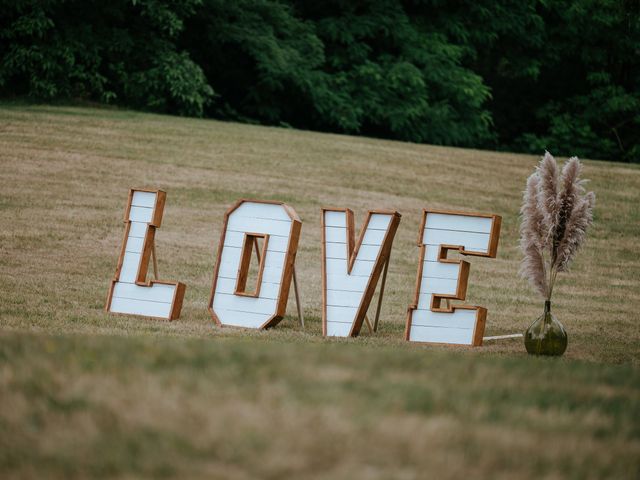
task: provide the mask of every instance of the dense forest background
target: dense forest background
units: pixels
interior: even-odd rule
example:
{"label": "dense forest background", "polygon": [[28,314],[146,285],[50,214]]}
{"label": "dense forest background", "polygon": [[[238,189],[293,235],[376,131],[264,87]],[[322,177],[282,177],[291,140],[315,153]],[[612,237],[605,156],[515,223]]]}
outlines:
{"label": "dense forest background", "polygon": [[11,99],[94,101],[168,113],[363,135],[427,143],[540,153],[546,148],[557,154],[640,163],[640,0],[428,0],[312,1],[290,0],[0,0],[0,96]]}

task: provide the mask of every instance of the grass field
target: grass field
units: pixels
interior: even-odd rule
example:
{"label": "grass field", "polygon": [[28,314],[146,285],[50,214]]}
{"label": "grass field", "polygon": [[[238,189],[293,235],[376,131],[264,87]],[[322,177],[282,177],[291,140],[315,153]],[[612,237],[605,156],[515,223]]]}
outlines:
{"label": "grass field", "polygon": [[[553,309],[569,331],[569,347],[563,359],[528,358],[520,339],[493,342],[476,349],[417,346],[402,341],[405,315],[414,284],[419,250],[415,244],[422,207],[449,208],[501,214],[503,225],[497,260],[473,258],[468,301],[488,307],[487,335],[521,332],[541,311],[541,302],[518,276],[517,229],[521,191],[537,157],[459,149],[99,109],[1,105],[0,112],[0,476],[4,478],[316,478],[320,479],[453,478],[639,478],[640,470],[640,167],[586,160],[585,173],[598,197],[592,234],[569,276],[559,279]],[[224,210],[241,197],[283,200],[294,207],[304,222],[297,262],[307,325],[302,331],[291,315],[269,332],[215,328],[206,309]],[[379,333],[352,339],[321,338],[320,241],[320,206],[352,207],[358,226],[368,208],[394,208],[403,214],[392,254]],[[159,187],[167,191],[167,208],[156,239],[161,277],[188,284],[182,316],[176,323],[107,314],[102,310],[122,239],[122,212],[131,186]]]}

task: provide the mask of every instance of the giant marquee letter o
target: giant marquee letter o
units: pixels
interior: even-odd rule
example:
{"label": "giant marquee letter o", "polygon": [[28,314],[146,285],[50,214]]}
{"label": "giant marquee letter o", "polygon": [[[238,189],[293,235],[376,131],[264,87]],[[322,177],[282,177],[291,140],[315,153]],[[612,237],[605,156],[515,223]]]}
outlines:
{"label": "giant marquee letter o", "polygon": [[[240,200],[226,212],[219,246],[210,299],[208,308],[217,326],[233,326],[260,329],[271,327],[277,324],[285,314],[301,227],[301,221],[294,209],[281,202]],[[247,271],[253,247],[253,242],[258,238],[262,239],[262,245],[258,278],[255,290],[247,292],[245,287]]]}
{"label": "giant marquee letter o", "polygon": [[496,258],[501,222],[501,217],[496,215],[476,214],[433,210],[424,210],[419,235],[420,256],[414,301],[408,311],[405,335],[406,340],[417,342],[471,345],[482,345],[487,310],[483,307],[457,304],[450,306],[442,306],[442,300],[465,300],[470,266],[467,261],[448,258],[448,251],[454,250],[463,255]]}

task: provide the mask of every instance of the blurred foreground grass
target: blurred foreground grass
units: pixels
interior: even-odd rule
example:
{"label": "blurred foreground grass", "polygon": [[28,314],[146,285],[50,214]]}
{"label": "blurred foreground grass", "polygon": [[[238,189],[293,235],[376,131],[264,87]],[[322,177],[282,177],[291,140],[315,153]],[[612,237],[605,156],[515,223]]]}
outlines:
{"label": "blurred foreground grass", "polygon": [[446,478],[636,478],[640,467],[639,395],[640,371],[630,366],[605,366],[531,358],[479,358],[474,354],[437,351],[400,350],[393,347],[371,348],[341,343],[318,345],[258,341],[254,339],[203,339],[102,336],[48,336],[28,334],[5,334],[0,337],[0,430],[0,463],[6,473],[35,478],[111,477],[246,478]]}

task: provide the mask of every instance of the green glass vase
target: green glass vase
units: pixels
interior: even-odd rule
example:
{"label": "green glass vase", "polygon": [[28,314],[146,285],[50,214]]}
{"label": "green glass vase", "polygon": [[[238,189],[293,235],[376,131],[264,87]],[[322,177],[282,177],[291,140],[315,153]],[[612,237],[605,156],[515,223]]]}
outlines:
{"label": "green glass vase", "polygon": [[526,349],[529,354],[537,355],[560,356],[565,352],[568,342],[567,334],[563,326],[551,312],[551,302],[546,300],[543,314],[539,317],[529,326],[524,335],[524,340]]}

